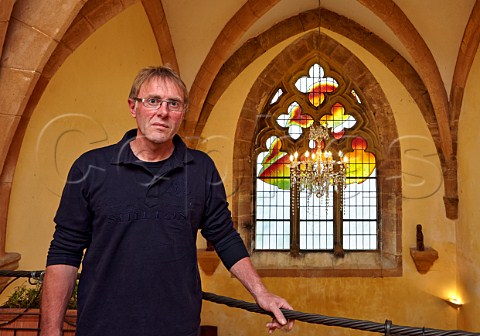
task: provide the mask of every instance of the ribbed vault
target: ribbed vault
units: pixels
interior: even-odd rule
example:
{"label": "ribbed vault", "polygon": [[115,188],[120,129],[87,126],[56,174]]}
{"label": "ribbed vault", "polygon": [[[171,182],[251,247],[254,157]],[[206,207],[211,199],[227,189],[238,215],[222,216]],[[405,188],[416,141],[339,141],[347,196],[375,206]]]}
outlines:
{"label": "ribbed vault", "polygon": [[[1,0],[0,5],[0,45],[1,51],[0,76],[0,256],[3,260],[0,264],[10,264],[13,268],[18,256],[5,254],[5,236],[8,206],[13,176],[25,130],[38,102],[50,80],[63,63],[79,45],[100,27],[134,3],[140,1],[145,8],[163,61],[180,70],[168,23],[160,0],[74,0],[66,2],[61,0]],[[466,28],[457,60],[450,96],[446,92],[433,57],[426,44],[405,15],[392,0],[357,0],[388,25],[410,53],[419,73],[388,45],[370,32],[341,16],[322,9],[322,26],[347,37],[361,45],[386,65],[404,84],[417,103],[429,128],[441,158],[445,181],[445,202],[448,218],[457,218],[457,198],[456,155],[457,127],[461,109],[464,87],[479,44],[480,16],[480,4],[476,2]],[[212,108],[228,83],[247,65],[266,50],[294,34],[305,32],[318,26],[319,21],[318,12],[313,10],[290,18],[266,31],[235,50],[235,45],[253,24],[277,4],[280,0],[248,0],[229,20],[218,36],[198,71],[191,89],[191,108],[182,130],[183,135],[195,142],[195,138],[200,134]]]}

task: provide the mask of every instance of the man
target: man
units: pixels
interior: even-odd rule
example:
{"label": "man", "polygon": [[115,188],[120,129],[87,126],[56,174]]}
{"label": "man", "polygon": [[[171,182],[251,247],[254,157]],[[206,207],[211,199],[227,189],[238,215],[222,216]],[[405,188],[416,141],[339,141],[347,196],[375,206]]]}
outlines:
{"label": "man", "polygon": [[212,243],[224,264],[242,283],[260,306],[276,316],[266,325],[270,333],[279,328],[292,329],[293,321],[287,322],[279,308],[292,308],[285,300],[269,292],[254,269],[242,240],[233,227],[223,185],[212,160],[205,153],[187,148],[177,133],[188,105],[188,92],[182,80],[168,67],[150,67],[140,71],[133,83],[128,102],[131,114],[136,119],[137,129],[129,131],[119,143],[85,153],[72,165],[55,219],[56,228],[47,259],[47,265],[42,297],[41,336],[61,336],[61,327],[68,299],[71,295],[80,263],[82,268],[78,291],[78,309],[77,336],[117,336],[148,335],[196,336],[199,332],[201,303],[201,287],[196,254],[196,237],[198,228],[207,240]]}

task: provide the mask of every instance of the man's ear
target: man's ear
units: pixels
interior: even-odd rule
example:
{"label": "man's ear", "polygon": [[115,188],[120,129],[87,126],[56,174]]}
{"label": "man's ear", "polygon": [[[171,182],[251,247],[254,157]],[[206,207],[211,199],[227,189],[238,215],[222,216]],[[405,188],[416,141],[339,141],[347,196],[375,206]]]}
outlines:
{"label": "man's ear", "polygon": [[131,98],[128,98],[128,103],[130,111],[131,114],[134,119],[136,116],[136,108],[137,102]]}

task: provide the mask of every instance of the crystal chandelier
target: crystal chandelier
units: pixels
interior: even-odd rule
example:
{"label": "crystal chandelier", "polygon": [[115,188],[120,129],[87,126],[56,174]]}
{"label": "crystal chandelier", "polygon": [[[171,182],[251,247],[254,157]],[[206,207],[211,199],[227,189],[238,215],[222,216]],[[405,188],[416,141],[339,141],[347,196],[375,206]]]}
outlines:
{"label": "crystal chandelier", "polygon": [[[328,128],[319,123],[317,128],[313,124],[309,129],[309,147],[313,149],[311,154],[308,150],[299,158],[298,151],[290,156],[290,178],[291,188],[296,194],[296,190],[303,191],[307,191],[308,196],[313,194],[319,198],[326,196],[326,201],[328,204],[330,186],[334,186],[336,192],[340,191],[340,205],[343,206],[343,191],[346,186],[346,171],[348,167],[348,159],[340,150],[334,159],[333,153],[324,149],[329,139]],[[320,47],[321,31],[321,0],[318,0],[318,14],[319,18],[318,31],[318,44]],[[311,144],[315,142],[315,147]],[[324,146],[322,148],[322,141]]]}
{"label": "crystal chandelier", "polygon": [[318,198],[325,196],[328,201],[329,188],[332,184],[336,191],[342,191],[341,196],[343,205],[343,190],[346,185],[346,170],[348,167],[348,159],[340,150],[338,153],[338,160],[334,159],[332,153],[321,148],[322,140],[325,145],[329,138],[328,129],[320,123],[319,127],[310,126],[309,138],[310,142],[315,141],[317,145],[315,150],[311,153],[307,150],[300,159],[297,151],[290,158],[290,175],[292,187],[296,187],[301,191],[307,191],[308,195],[314,194]]}

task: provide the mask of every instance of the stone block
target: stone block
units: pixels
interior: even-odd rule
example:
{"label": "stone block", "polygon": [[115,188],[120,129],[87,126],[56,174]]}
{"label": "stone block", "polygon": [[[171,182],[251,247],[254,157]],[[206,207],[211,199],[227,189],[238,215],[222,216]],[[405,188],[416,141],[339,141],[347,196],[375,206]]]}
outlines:
{"label": "stone block", "polygon": [[17,4],[14,8],[12,15],[14,18],[28,26],[32,27],[55,40],[60,40],[63,35],[72,22],[72,21],[84,5],[84,1],[80,0],[69,1],[59,0],[44,0],[40,1],[36,0],[23,0],[21,3],[17,1]]}
{"label": "stone block", "polygon": [[[8,32],[5,42],[1,62],[3,67],[5,67],[41,72],[53,51],[57,47],[57,42],[52,38],[42,33],[35,28],[16,20],[12,20],[9,25]],[[34,54],[31,50],[35,50]]]}

